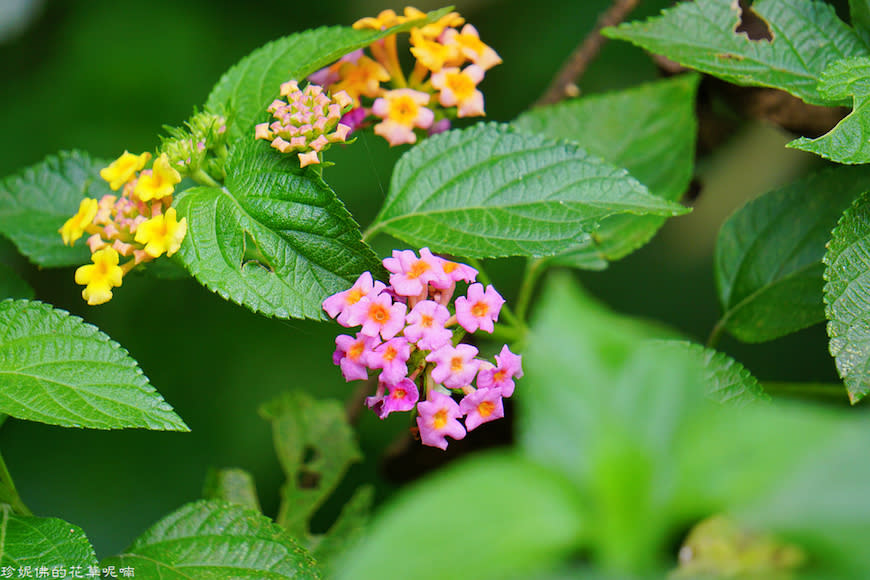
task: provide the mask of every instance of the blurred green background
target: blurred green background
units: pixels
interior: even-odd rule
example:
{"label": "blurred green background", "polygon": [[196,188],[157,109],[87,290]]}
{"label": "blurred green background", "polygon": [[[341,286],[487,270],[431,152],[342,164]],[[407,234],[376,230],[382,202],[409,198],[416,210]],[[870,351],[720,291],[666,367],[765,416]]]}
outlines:
{"label": "blurred green background", "polygon": [[[25,502],[38,515],[61,517],[84,528],[101,557],[121,551],[150,524],[183,503],[198,498],[208,467],[239,466],[255,474],[265,512],[274,514],[281,474],[273,453],[268,425],[256,415],[258,406],[286,389],[302,388],[319,397],[347,398],[353,390],[330,363],[336,324],[265,319],[220,299],[192,281],[161,281],[145,275],[130,276],[108,305],[88,308],[73,281],[73,269],[39,271],[17,255],[11,245],[0,238],[0,260],[14,267],[35,289],[38,298],[86,318],[128,349],[159,391],[193,430],[189,433],[79,431],[9,420],[0,433],[0,446]],[[127,150],[154,150],[163,124],[180,125],[205,98],[222,72],[250,51],[279,36],[325,24],[344,24],[398,5],[380,1],[250,2],[223,0],[120,2],[113,0],[0,0],[0,176],[8,175],[59,150],[77,148],[109,160]],[[662,320],[702,342],[718,317],[711,253],[720,222],[740,203],[806,171],[816,163],[811,157],[781,147],[790,137],[776,128],[748,122],[713,156],[698,158],[698,172],[702,188],[692,216],[672,220],[649,246],[604,272],[577,274],[583,283],[617,310]],[[489,72],[483,86],[489,120],[509,121],[536,99],[609,2],[602,0],[463,0],[455,5],[505,61]],[[365,134],[350,147],[329,152],[336,165],[324,174],[361,224],[368,224],[385,196],[392,165],[404,149],[390,150],[382,139]],[[720,345],[763,379],[830,381],[836,377],[821,324],[788,338],[761,345],[741,345],[727,338]],[[584,94],[627,87],[655,78],[658,72],[646,55],[628,44],[609,42],[582,80]],[[404,417],[381,422],[364,413],[359,436],[368,461],[351,472],[356,479],[377,477],[378,455],[407,425]],[[492,262],[490,273],[506,298],[516,292],[519,260]],[[670,2],[658,0],[644,2],[631,18],[651,16]],[[391,240],[379,237],[374,244],[382,256],[393,247]],[[379,498],[387,497],[395,483],[380,479]],[[417,1],[417,8],[432,9],[442,5]]]}

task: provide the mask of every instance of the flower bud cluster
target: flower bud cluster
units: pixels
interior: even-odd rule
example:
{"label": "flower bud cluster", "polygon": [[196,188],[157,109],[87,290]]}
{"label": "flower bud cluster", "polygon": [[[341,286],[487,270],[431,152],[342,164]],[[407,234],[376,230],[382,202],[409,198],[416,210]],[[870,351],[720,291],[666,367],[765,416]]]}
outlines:
{"label": "flower bud cluster", "polygon": [[203,111],[197,112],[185,123],[186,127],[167,127],[170,136],[162,138],[160,152],[167,155],[172,166],[183,176],[197,177],[198,172],[204,172],[210,176],[223,179],[225,175],[224,165],[228,154],[226,119],[222,116]]}
{"label": "flower bud cluster", "polygon": [[[79,267],[75,274],[76,283],[85,286],[81,296],[91,305],[107,303],[112,297],[112,288],[121,286],[123,276],[138,264],[152,260],[164,254],[171,256],[179,249],[187,230],[186,219],[177,220],[176,211],[171,205],[174,188],[182,180],[179,172],[173,168],[165,152],[155,159],[150,169],[143,169],[152,157],[148,152],[137,155],[126,152],[99,173],[114,191],[121,190],[120,195],[105,194],[101,199],[85,198],[80,202],[78,212],[59,229],[64,244],[71,246],[86,233],[91,234],[87,241],[92,254],[92,264]],[[120,257],[130,258],[123,265],[119,265]]]}
{"label": "flower bud cluster", "polygon": [[[451,119],[485,115],[483,94],[476,88],[488,70],[502,61],[496,52],[480,40],[477,30],[456,12],[451,12],[434,22],[410,29],[410,51],[414,59],[413,69],[406,77],[400,62],[395,33],[368,46],[369,55],[362,50],[355,51],[310,76],[309,80],[333,91],[344,90],[352,99],[354,108],[344,120],[354,130],[365,124],[365,119],[370,117],[378,121],[374,128],[375,133],[382,136],[392,145],[416,142],[418,134],[426,130],[430,135],[450,128]],[[406,7],[402,16],[391,10],[384,10],[375,18],[363,18],[352,25],[357,29],[385,30],[410,21],[425,19],[426,14],[412,7]]]}
{"label": "flower bud cluster", "polygon": [[[389,285],[374,280],[370,272],[363,273],[351,288],[328,297],[323,303],[323,309],[343,327],[362,327],[355,335],[338,335],[333,359],[347,381],[368,379],[370,374],[379,378],[376,393],[365,401],[382,419],[396,411],[414,411],[422,444],[447,449],[447,436],[457,440],[483,423],[504,417],[503,398],[514,394],[514,378],[522,377],[521,357],[504,346],[493,363],[478,357],[478,348],[460,341],[465,334],[481,330],[492,333],[504,301],[491,284],[485,287],[476,281],[477,271],[469,266],[444,259],[423,248],[418,257],[412,250],[396,251],[382,262],[390,274]],[[454,298],[457,282],[468,282],[467,294]],[[452,395],[462,396],[458,403]]]}
{"label": "flower bud cluster", "polygon": [[337,91],[330,95],[325,92],[322,87],[315,84],[308,84],[304,89],[300,89],[296,81],[292,80],[282,84],[280,94],[287,100],[277,99],[272,102],[267,109],[273,116],[276,121],[255,125],[255,138],[269,140],[272,147],[284,153],[297,153],[301,167],[322,162],[319,154],[333,143],[345,141],[351,127],[338,121],[352,108],[352,101],[345,91]]}

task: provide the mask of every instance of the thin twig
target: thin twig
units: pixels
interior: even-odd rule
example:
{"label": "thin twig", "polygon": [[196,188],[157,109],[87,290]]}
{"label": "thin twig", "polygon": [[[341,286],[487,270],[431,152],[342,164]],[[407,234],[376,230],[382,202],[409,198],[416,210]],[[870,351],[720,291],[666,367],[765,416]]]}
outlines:
{"label": "thin twig", "polygon": [[579,92],[577,84],[589,65],[597,56],[607,39],[599,33],[603,28],[621,23],[635,7],[639,4],[640,0],[614,0],[610,8],[600,16],[594,28],[578,46],[553,80],[547,90],[533,106],[539,106],[557,103],[567,97],[577,96]]}

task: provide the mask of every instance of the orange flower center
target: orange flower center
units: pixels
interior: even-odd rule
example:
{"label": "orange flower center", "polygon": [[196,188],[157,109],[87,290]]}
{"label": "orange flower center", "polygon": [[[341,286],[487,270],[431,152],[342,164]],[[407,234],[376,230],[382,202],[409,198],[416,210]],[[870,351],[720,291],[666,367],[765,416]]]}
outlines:
{"label": "orange flower center", "polygon": [[372,304],[369,310],[369,315],[372,320],[378,323],[383,323],[389,320],[389,311],[383,306],[379,304]]}
{"label": "orange flower center", "polygon": [[458,100],[463,101],[470,97],[475,92],[475,85],[472,79],[463,73],[449,74],[446,80],[447,85],[455,95]]}
{"label": "orange flower center", "polygon": [[451,359],[450,367],[452,371],[457,372],[461,371],[464,365],[462,356],[456,356]]}
{"label": "orange flower center", "polygon": [[412,126],[418,114],[418,105],[410,96],[399,96],[392,101],[389,116],[393,120],[405,126]]}
{"label": "orange flower center", "polygon": [[433,421],[433,427],[436,429],[442,429],[446,425],[448,420],[447,415],[447,409],[441,409],[434,414]]}
{"label": "orange flower center", "polygon": [[350,359],[355,361],[360,358],[364,350],[364,342],[358,342],[353,344],[347,353],[347,354]]}
{"label": "orange flower center", "polygon": [[453,262],[445,262],[442,268],[445,273],[449,274],[453,272],[458,266],[458,264]]}
{"label": "orange flower center", "polygon": [[417,260],[413,265],[410,270],[407,274],[407,277],[411,279],[415,279],[425,273],[429,268],[429,264],[421,260]]}
{"label": "orange flower center", "polygon": [[351,305],[356,303],[365,295],[360,289],[356,288],[352,288],[348,293],[346,299],[346,304]]}
{"label": "orange flower center", "polygon": [[434,320],[432,316],[426,315],[425,314],[421,316],[420,325],[425,328],[429,328],[432,327]]}
{"label": "orange flower center", "polygon": [[491,415],[495,409],[495,403],[488,401],[482,401],[477,407],[478,412],[481,416],[485,418]]}
{"label": "orange flower center", "polygon": [[396,357],[398,353],[396,349],[391,345],[385,349],[383,356],[384,361],[392,361]]}
{"label": "orange flower center", "polygon": [[487,315],[489,310],[488,304],[482,301],[474,304],[470,310],[471,314],[475,317],[483,317]]}
{"label": "orange flower center", "polygon": [[405,390],[401,388],[396,388],[390,393],[390,397],[394,398],[395,399],[403,399],[405,398],[407,394],[406,390]]}

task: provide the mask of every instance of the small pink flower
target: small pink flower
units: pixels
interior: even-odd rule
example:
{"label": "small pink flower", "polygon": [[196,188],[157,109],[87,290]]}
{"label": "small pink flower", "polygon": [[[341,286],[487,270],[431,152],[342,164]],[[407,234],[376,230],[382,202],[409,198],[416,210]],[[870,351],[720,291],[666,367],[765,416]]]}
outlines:
{"label": "small pink flower", "polygon": [[484,76],[484,71],[481,67],[472,64],[461,70],[455,67],[441,69],[439,72],[433,74],[431,80],[432,86],[439,90],[439,103],[445,107],[457,106],[457,117],[484,116],[484,96],[476,87],[482,80]]}
{"label": "small pink flower", "polygon": [[367,352],[365,360],[367,366],[372,369],[383,369],[379,380],[389,385],[398,383],[407,376],[407,362],[410,356],[410,346],[407,338],[397,337],[388,340]]}
{"label": "small pink flower", "polygon": [[384,340],[390,340],[405,327],[405,315],[408,307],[400,302],[393,303],[391,297],[385,293],[373,296],[363,296],[357,303],[350,307],[347,322],[349,326],[362,325],[361,333],[375,338],[379,333]]}
{"label": "small pink flower", "polygon": [[391,272],[390,283],[396,294],[409,297],[421,296],[426,290],[426,286],[431,282],[441,283],[444,276],[439,262],[440,258],[432,254],[428,248],[421,248],[419,257],[411,250],[394,250],[391,257],[383,260],[384,267]]}
{"label": "small pink flower", "polygon": [[404,378],[395,384],[388,384],[389,394],[384,397],[382,409],[379,415],[382,419],[392,412],[410,411],[417,404],[419,397],[419,393],[417,387],[413,381],[407,378]]}
{"label": "small pink flower", "polygon": [[376,339],[358,333],[355,338],[348,335],[340,335],[336,337],[335,342],[337,348],[333,355],[334,364],[339,365],[346,381],[357,380],[366,380],[368,377],[366,363],[367,356],[377,342]]}
{"label": "small pink flower", "polygon": [[466,430],[458,420],[462,415],[458,404],[449,396],[436,391],[430,391],[428,400],[417,404],[418,413],[417,422],[422,443],[426,445],[446,449],[448,444],[446,436],[458,440],[464,438]]}
{"label": "small pink flower", "polygon": [[351,288],[328,297],[323,301],[322,306],[331,318],[337,318],[337,322],[343,326],[347,327],[354,326],[347,323],[349,313],[349,309],[365,296],[375,296],[381,293],[385,289],[385,285],[379,281],[374,281],[370,272],[364,272],[357,280]]}
{"label": "small pink flower", "polygon": [[442,289],[454,284],[459,281],[464,281],[468,283],[476,282],[477,270],[465,264],[460,263],[447,260],[442,258],[441,261],[441,267],[445,276],[448,281],[446,285],[441,286],[433,282],[434,287]]}
{"label": "small pink flower", "polygon": [[404,331],[404,336],[410,341],[417,344],[418,348],[425,350],[435,350],[449,343],[452,337],[452,332],[443,326],[450,316],[450,313],[446,307],[431,300],[423,300],[416,304],[406,318],[407,325]]}
{"label": "small pink flower", "polygon": [[498,366],[494,366],[489,363],[482,364],[477,379],[477,386],[482,389],[496,388],[500,389],[501,393],[504,397],[509,397],[513,394],[515,386],[513,378],[522,378],[523,374],[521,363],[521,355],[517,355],[511,352],[506,344],[504,345],[500,353],[494,357]]}
{"label": "small pink flower", "polygon": [[434,120],[434,112],[426,107],[430,99],[430,94],[410,89],[404,88],[386,92],[384,96],[375,100],[371,110],[373,114],[384,120],[373,128],[375,133],[384,137],[393,146],[405,143],[412,144],[416,142],[414,128],[427,129],[431,126]]}
{"label": "small pink flower", "polygon": [[492,285],[488,285],[485,291],[482,284],[476,283],[469,286],[467,296],[457,298],[455,302],[457,322],[468,332],[474,332],[479,328],[491,334],[495,328],[493,322],[498,320],[500,309],[505,301],[497,292]]}
{"label": "small pink flower", "polygon": [[475,358],[479,349],[467,344],[461,343],[454,347],[448,344],[430,353],[425,360],[429,362],[435,362],[436,366],[431,372],[431,377],[436,383],[440,383],[449,388],[460,388],[470,385],[479,367],[481,361]]}
{"label": "small pink flower", "polygon": [[483,423],[498,419],[504,417],[504,413],[501,390],[497,388],[493,389],[479,388],[476,391],[466,396],[460,401],[459,406],[461,412],[466,415],[465,422],[465,427],[469,432]]}

